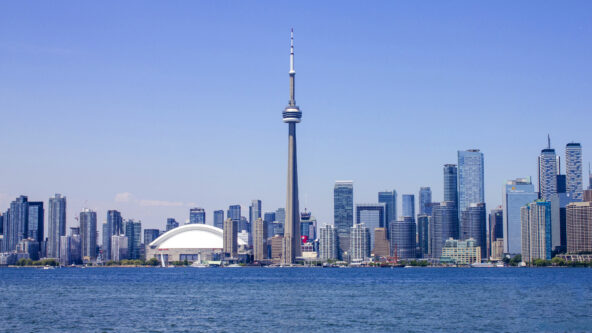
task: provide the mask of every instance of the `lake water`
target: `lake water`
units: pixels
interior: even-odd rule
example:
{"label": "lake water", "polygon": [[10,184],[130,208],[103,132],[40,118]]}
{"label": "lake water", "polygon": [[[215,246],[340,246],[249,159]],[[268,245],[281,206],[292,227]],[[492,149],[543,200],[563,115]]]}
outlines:
{"label": "lake water", "polygon": [[306,268],[87,268],[66,268],[51,270],[28,268],[2,268],[0,272],[0,331],[13,332],[194,332],[198,331],[251,332],[285,331],[298,332],[320,331],[375,332],[430,332],[439,331],[514,332],[521,331],[572,332],[592,331],[592,268],[484,268],[480,269],[446,268],[377,269],[373,268],[340,269]]}

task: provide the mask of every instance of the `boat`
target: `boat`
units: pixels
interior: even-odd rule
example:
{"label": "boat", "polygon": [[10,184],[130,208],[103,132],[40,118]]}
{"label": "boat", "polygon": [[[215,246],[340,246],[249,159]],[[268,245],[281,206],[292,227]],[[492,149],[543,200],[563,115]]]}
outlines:
{"label": "boat", "polygon": [[491,268],[495,266],[491,263],[474,263],[470,265],[472,266],[470,267],[475,268]]}
{"label": "boat", "polygon": [[55,267],[47,265],[43,267],[44,270],[55,269]]}

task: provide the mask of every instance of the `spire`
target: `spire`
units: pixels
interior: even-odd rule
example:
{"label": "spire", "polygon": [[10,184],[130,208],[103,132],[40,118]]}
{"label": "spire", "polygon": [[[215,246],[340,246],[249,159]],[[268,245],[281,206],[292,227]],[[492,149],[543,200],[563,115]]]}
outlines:
{"label": "spire", "polygon": [[294,106],[296,105],[295,98],[295,79],[294,58],[294,35],[293,28],[291,29],[290,50],[290,69],[289,73],[290,77],[290,99],[289,104],[290,106]]}
{"label": "spire", "polygon": [[551,149],[551,143],[549,142],[551,142],[550,138],[550,134],[548,134],[548,149]]}

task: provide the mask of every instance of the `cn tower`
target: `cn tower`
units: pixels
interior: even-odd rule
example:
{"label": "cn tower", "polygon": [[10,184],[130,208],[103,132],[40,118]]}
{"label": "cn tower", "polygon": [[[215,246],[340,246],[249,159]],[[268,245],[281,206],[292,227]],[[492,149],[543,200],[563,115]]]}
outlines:
{"label": "cn tower", "polygon": [[293,28],[291,34],[290,57],[290,69],[289,73],[290,87],[290,99],[288,105],[283,112],[283,121],[289,125],[288,160],[287,196],[282,259],[282,264],[287,265],[294,264],[296,257],[301,256],[300,220],[298,188],[297,159],[296,138],[296,124],[301,121],[302,114],[295,101],[295,80],[294,57],[294,47]]}

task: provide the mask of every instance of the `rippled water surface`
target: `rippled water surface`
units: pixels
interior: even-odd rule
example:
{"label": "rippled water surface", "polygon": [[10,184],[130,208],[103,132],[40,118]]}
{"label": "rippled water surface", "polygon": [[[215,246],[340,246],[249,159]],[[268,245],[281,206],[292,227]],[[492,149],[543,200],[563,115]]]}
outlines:
{"label": "rippled water surface", "polygon": [[399,331],[420,332],[451,331],[503,332],[524,331],[572,332],[592,331],[592,269],[583,268],[557,269],[460,269],[428,268],[399,269],[245,268],[214,268],[208,269],[186,268],[67,268],[51,270],[28,268],[2,268],[0,272],[0,331],[13,332],[133,332],[170,332],[221,331],[230,332],[299,331],[341,331],[356,332]]}

